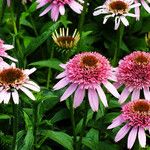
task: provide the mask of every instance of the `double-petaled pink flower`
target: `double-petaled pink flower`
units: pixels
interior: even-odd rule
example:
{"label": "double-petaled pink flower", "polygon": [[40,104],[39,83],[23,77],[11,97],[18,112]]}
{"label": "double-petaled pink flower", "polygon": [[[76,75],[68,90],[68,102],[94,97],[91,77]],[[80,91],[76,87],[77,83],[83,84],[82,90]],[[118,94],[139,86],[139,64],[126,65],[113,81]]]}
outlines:
{"label": "double-petaled pink flower", "polygon": [[88,93],[88,99],[91,107],[93,111],[98,111],[99,105],[99,97],[106,108],[108,106],[105,93],[104,92],[102,88],[102,84],[113,95],[118,98],[119,94],[114,86],[107,80],[115,80],[114,72],[113,72],[109,62],[105,57],[100,54],[96,52],[85,52],[83,53],[75,55],[67,64],[60,65],[64,70],[64,72],[63,72],[56,77],[57,79],[61,79],[53,88],[55,89],[53,90],[58,90],[66,86],[67,85],[69,85],[65,92],[60,99],[61,101],[65,100],[71,95],[75,92],[73,105],[75,108],[79,106],[82,102],[85,96],[86,90]]}
{"label": "double-petaled pink flower", "polygon": [[60,0],[36,0],[36,1],[38,4],[37,8],[40,8],[46,5],[48,5],[48,7],[39,15],[42,16],[49,12],[50,10],[51,12],[51,17],[53,21],[57,21],[57,20],[59,16],[59,14],[62,15],[66,14],[65,13],[65,5],[67,5],[74,11],[79,14],[80,14],[83,8],[83,6],[78,2],[84,2],[80,0],[81,1],[77,2],[74,0],[62,0],[64,1]]}
{"label": "double-petaled pink flower", "polygon": [[18,61],[18,60],[8,55],[6,51],[14,48],[13,45],[5,44],[4,45],[4,41],[0,39],[0,57],[4,57],[16,62]]}
{"label": "double-petaled pink flower", "polygon": [[145,99],[150,100],[150,89],[149,91],[150,85],[150,53],[148,52],[146,52],[136,51],[128,55],[121,60],[120,60],[118,68],[116,70],[116,74],[117,80],[116,87],[122,86],[124,85],[125,87],[121,94],[119,98],[119,102],[122,103],[126,100],[131,93],[132,93],[131,98],[131,100],[139,99],[140,97],[140,93],[143,92],[145,97]]}
{"label": "double-petaled pink flower", "polygon": [[34,82],[29,79],[29,75],[33,73],[36,69],[35,68],[22,70],[23,69],[16,68],[15,64],[13,63],[11,66],[7,65],[0,69],[0,103],[3,102],[5,103],[3,104],[8,104],[12,96],[13,103],[18,104],[19,102],[19,96],[18,91],[20,91],[24,92],[27,96],[33,100],[35,100],[35,98],[31,91],[29,90],[32,90],[38,92],[40,91],[40,87]]}
{"label": "double-petaled pink flower", "polygon": [[129,132],[128,140],[127,145],[128,149],[131,149],[135,142],[137,136],[141,147],[145,147],[146,145],[146,135],[145,130],[149,130],[150,133],[150,101],[139,99],[140,100],[135,100],[126,104],[122,107],[122,112],[118,117],[113,120],[111,125],[107,127],[109,128],[107,129],[111,129],[121,125],[125,123],[125,124],[119,131],[115,137],[115,142],[117,142],[119,141],[126,136],[127,133]]}

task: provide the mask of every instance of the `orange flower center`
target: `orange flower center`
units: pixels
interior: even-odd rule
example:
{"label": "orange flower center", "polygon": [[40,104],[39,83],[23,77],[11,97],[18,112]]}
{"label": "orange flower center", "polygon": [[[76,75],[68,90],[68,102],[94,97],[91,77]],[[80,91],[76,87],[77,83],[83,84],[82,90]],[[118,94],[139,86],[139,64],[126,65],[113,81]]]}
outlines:
{"label": "orange flower center", "polygon": [[150,62],[149,61],[148,57],[147,57],[142,54],[138,56],[134,59],[134,60],[136,64],[141,65],[146,65]]}
{"label": "orange flower center", "polygon": [[71,36],[61,36],[63,37],[58,37],[57,41],[59,42],[66,43],[66,42],[69,43],[74,42],[75,39]]}
{"label": "orange flower center", "polygon": [[145,112],[145,113],[150,111],[150,105],[147,101],[146,103],[146,100],[140,100],[136,102],[133,107],[134,111],[141,112]]}
{"label": "orange flower center", "polygon": [[9,85],[14,84],[20,83],[24,78],[25,75],[23,73],[20,69],[16,68],[8,68],[10,69],[5,69],[1,72],[0,73],[0,83]]}
{"label": "orange flower center", "polygon": [[84,56],[83,58],[82,56],[81,65],[89,67],[96,67],[97,63],[98,63],[98,59],[94,56]]}
{"label": "orange flower center", "polygon": [[123,14],[128,12],[128,8],[129,8],[127,3],[124,3],[126,2],[119,0],[115,0],[117,1],[112,1],[109,5],[109,10],[113,12],[114,13]]}

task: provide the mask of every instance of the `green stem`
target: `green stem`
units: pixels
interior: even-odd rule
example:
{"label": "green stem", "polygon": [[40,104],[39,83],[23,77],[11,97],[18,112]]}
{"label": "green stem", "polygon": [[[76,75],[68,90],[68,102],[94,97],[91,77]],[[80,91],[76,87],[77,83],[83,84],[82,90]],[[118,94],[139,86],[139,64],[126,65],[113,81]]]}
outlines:
{"label": "green stem", "polygon": [[[38,36],[38,33],[36,29],[34,21],[32,17],[31,13],[29,13],[29,17],[34,31],[35,35]],[[24,3],[24,7],[27,12],[27,10],[26,3],[25,5]]]}
{"label": "green stem", "polygon": [[112,62],[112,64],[115,68],[116,64],[117,66],[119,54],[121,45],[122,37],[123,37],[124,27],[125,26],[121,25],[120,26],[116,32],[116,47],[114,55]]}
{"label": "green stem", "polygon": [[87,8],[88,0],[84,0],[83,9],[82,13],[81,13],[79,22],[78,26],[78,30],[80,33],[81,34],[83,26],[85,19],[86,12]]}
{"label": "green stem", "polygon": [[73,142],[74,150],[77,150],[77,147],[76,143],[77,139],[75,129],[75,123],[74,110],[72,100],[71,98],[69,102],[70,108],[71,122],[72,123],[73,135]]}
{"label": "green stem", "polygon": [[37,141],[37,137],[38,123],[38,103],[34,102],[36,103],[33,103],[33,128],[34,142],[34,150],[36,150]]}
{"label": "green stem", "polygon": [[18,116],[18,105],[17,105],[13,103],[12,106],[14,118],[13,119],[13,137],[12,146],[12,150],[16,150],[17,148],[16,140],[17,136],[18,128],[18,119],[19,121]]}
{"label": "green stem", "polygon": [[[13,7],[11,6],[10,10],[11,9],[11,18],[12,18],[12,22],[13,22],[14,34],[15,34],[15,41],[16,41],[17,49],[18,49],[19,55],[21,57],[21,59],[23,59],[23,57],[24,56],[22,51],[21,44],[20,44],[20,41],[19,38],[17,36],[18,36],[18,29],[17,30],[16,19],[15,19],[15,14],[14,14]],[[19,22],[19,19],[18,19]],[[13,4],[12,4],[13,5]]]}
{"label": "green stem", "polygon": [[78,150],[80,150],[82,147],[82,141],[85,131],[86,124],[88,112],[88,103],[87,105],[88,101],[86,100],[85,99],[84,108],[84,114],[82,127],[79,140],[78,145]]}

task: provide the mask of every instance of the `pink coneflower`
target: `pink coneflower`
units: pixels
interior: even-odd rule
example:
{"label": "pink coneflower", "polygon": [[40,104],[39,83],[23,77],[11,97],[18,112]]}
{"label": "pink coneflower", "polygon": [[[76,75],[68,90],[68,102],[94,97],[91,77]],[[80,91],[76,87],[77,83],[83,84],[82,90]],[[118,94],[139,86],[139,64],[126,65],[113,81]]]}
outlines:
{"label": "pink coneflower", "polygon": [[6,53],[6,51],[14,48],[13,45],[4,44],[4,41],[0,39],[0,57],[5,57],[13,61],[17,62],[18,60],[10,56]]}
{"label": "pink coneflower", "polygon": [[129,13],[130,9],[137,7],[141,6],[140,5],[140,3],[133,4],[134,1],[132,0],[106,0],[106,1],[103,5],[96,8],[93,14],[95,16],[102,14],[108,14],[104,17],[103,24],[105,24],[110,17],[114,17],[115,19],[115,25],[114,29],[117,30],[120,24],[121,21],[125,26],[126,26],[130,25],[129,24],[128,20],[126,18],[127,16],[134,17],[138,17],[135,14],[131,13]]}
{"label": "pink coneflower", "polygon": [[[69,5],[70,8],[77,13],[80,14],[83,8],[83,6],[79,3],[74,0],[62,0],[64,1],[60,0],[36,0],[36,1],[38,4],[37,8],[43,7],[43,6],[48,4],[49,6],[39,15],[41,16],[45,15],[47,13],[51,10],[51,17],[53,21],[57,21],[59,14],[60,12],[60,15],[64,15],[65,13],[65,5]],[[81,0],[79,1],[82,2]]]}
{"label": "pink coneflower", "polygon": [[150,131],[150,102],[146,100],[139,99],[128,103],[122,107],[122,111],[121,115],[120,115],[116,118],[115,118],[110,126],[108,126],[108,129],[111,129],[121,125],[122,123],[126,123],[126,125],[125,125],[120,129],[115,138],[115,142],[117,142],[124,138],[126,134],[130,131],[128,138],[128,142],[127,145],[128,149],[131,149],[134,144],[135,141],[137,136],[138,136],[139,142],[142,148],[146,146],[146,136],[145,131],[146,129]]}
{"label": "pink coneflower", "polygon": [[18,90],[20,90],[24,92],[27,96],[33,100],[35,100],[35,98],[33,94],[29,90],[29,89],[34,91],[38,92],[40,91],[40,87],[35,83],[29,79],[29,75],[33,73],[36,69],[35,68],[22,70],[23,69],[16,68],[15,64],[14,63],[10,66],[4,67],[4,68],[0,70],[0,103],[3,102],[7,105],[10,100],[12,95],[12,99],[15,104],[18,104],[19,102],[19,97]]}
{"label": "pink coneflower", "polygon": [[125,57],[119,62],[119,65],[116,71],[117,81],[116,85],[120,86],[125,85],[125,87],[119,99],[119,102],[122,103],[127,99],[130,94],[131,93],[132,93],[131,100],[138,99],[140,98],[140,91],[143,91],[144,93],[145,99],[150,100],[150,93],[149,89],[150,85],[150,53],[138,51],[136,51]]}
{"label": "pink coneflower", "polygon": [[67,64],[64,64],[60,66],[65,69],[64,72],[63,72],[56,77],[57,79],[62,78],[54,87],[54,90],[58,90],[64,87],[69,84],[69,86],[65,92],[62,96],[60,100],[62,101],[65,100],[71,95],[75,92],[74,97],[74,101],[73,105],[75,108],[79,106],[82,102],[85,96],[86,89],[88,92],[88,97],[90,105],[93,111],[98,111],[99,104],[98,95],[106,108],[108,106],[105,93],[104,92],[102,88],[102,83],[115,97],[119,98],[119,94],[115,88],[108,80],[108,79],[113,80],[115,80],[115,77],[111,67],[108,60],[103,56],[100,54],[96,52],[85,52],[83,53],[75,55]]}

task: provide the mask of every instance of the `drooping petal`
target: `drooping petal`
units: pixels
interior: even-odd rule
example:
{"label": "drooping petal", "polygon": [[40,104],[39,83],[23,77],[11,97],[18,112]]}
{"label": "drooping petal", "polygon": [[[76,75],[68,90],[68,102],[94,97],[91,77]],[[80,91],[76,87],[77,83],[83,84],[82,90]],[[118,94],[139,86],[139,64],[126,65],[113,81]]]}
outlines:
{"label": "drooping petal", "polygon": [[74,98],[73,107],[75,108],[79,106],[82,102],[84,98],[85,94],[85,89],[81,89],[79,86],[75,93]]}
{"label": "drooping petal", "polygon": [[34,91],[39,92],[40,90],[40,89],[33,85],[29,84],[23,84],[23,86]]}
{"label": "drooping petal", "polygon": [[124,103],[124,102],[128,97],[131,92],[132,91],[127,90],[129,89],[125,87],[121,94],[119,98],[119,103],[122,103],[120,104]]}
{"label": "drooping petal", "polygon": [[116,89],[113,85],[114,84],[112,84],[108,81],[102,84],[104,84],[104,85],[111,94],[117,98],[119,98],[120,95]]}
{"label": "drooping petal", "polygon": [[149,88],[145,87],[144,90],[144,95],[146,100],[150,100],[150,93]]}
{"label": "drooping petal", "polygon": [[42,0],[38,1],[38,0],[36,1],[40,3],[37,5],[37,9],[41,7],[42,7],[48,3],[47,0]]}
{"label": "drooping petal", "polygon": [[88,97],[90,105],[93,111],[98,111],[99,103],[98,96],[95,90],[96,89],[88,89]]}
{"label": "drooping petal", "polygon": [[2,46],[5,50],[9,50],[14,48],[14,46],[12,45],[7,44],[3,44],[3,46]]}
{"label": "drooping petal", "polygon": [[35,67],[30,69],[25,69],[24,72],[26,75],[29,75],[36,71],[36,68]]}
{"label": "drooping petal", "polygon": [[98,94],[102,102],[105,107],[108,107],[108,105],[105,93],[104,92],[100,85],[98,85],[96,89],[97,89]]}
{"label": "drooping petal", "polygon": [[58,90],[66,86],[69,82],[70,81],[66,78],[64,78],[60,80],[53,88],[54,90]]}
{"label": "drooping petal", "polygon": [[127,146],[129,150],[130,149],[133,147],[133,146],[135,142],[137,135],[138,128],[137,127],[133,127],[130,132],[128,138]]}
{"label": "drooping petal", "polygon": [[122,22],[125,26],[128,26],[129,24],[128,20],[123,16],[120,17],[120,18]]}
{"label": "drooping petal", "polygon": [[4,104],[8,104],[11,96],[11,93],[9,92],[5,92],[4,100]]}
{"label": "drooping petal", "polygon": [[121,115],[118,116],[118,117],[113,120],[112,124],[107,127],[107,129],[111,129],[121,125],[124,121]]}
{"label": "drooping petal", "polygon": [[146,11],[149,13],[150,13],[150,9],[149,5],[144,1],[146,0],[141,0],[141,3]]}
{"label": "drooping petal", "polygon": [[138,136],[139,142],[142,148],[143,146],[143,149],[146,145],[146,135],[144,129],[141,127],[139,127]]}
{"label": "drooping petal", "polygon": [[59,11],[61,15],[64,15],[65,13],[65,9],[64,5],[60,5],[59,7]]}
{"label": "drooping petal", "polygon": [[19,96],[17,91],[15,89],[13,93],[12,91],[12,98],[15,104],[19,104]]}
{"label": "drooping petal", "polygon": [[51,17],[53,21],[57,21],[59,14],[59,7],[56,5],[52,5],[51,13]]}
{"label": "drooping petal", "polygon": [[136,100],[140,98],[140,89],[134,89],[131,97],[131,100]]}
{"label": "drooping petal", "polygon": [[77,2],[73,0],[68,4],[72,10],[79,14],[81,14],[81,12],[83,8],[83,6]]}
{"label": "drooping petal", "polygon": [[115,142],[117,142],[121,140],[121,139],[125,137],[126,133],[127,134],[131,127],[130,128],[128,124],[127,124],[121,128],[115,137]]}
{"label": "drooping petal", "polygon": [[40,90],[40,87],[34,82],[30,80],[25,83],[30,84],[34,86],[38,89]]}
{"label": "drooping petal", "polygon": [[115,25],[114,29],[117,30],[120,24],[120,20],[121,20],[119,16],[118,16],[116,17],[115,18]]}
{"label": "drooping petal", "polygon": [[23,87],[20,87],[20,88],[27,96],[33,100],[35,100],[35,98],[31,91],[30,92],[27,88]]}
{"label": "drooping petal", "polygon": [[39,16],[42,16],[49,12],[52,8],[51,5],[47,7]]}
{"label": "drooping petal", "polygon": [[60,101],[62,101],[66,100],[69,96],[73,94],[73,93],[76,89],[77,88],[77,84],[71,84],[67,89],[63,95],[61,96]]}
{"label": "drooping petal", "polygon": [[18,60],[8,55],[4,55],[3,57],[5,57],[15,62],[18,62]]}

